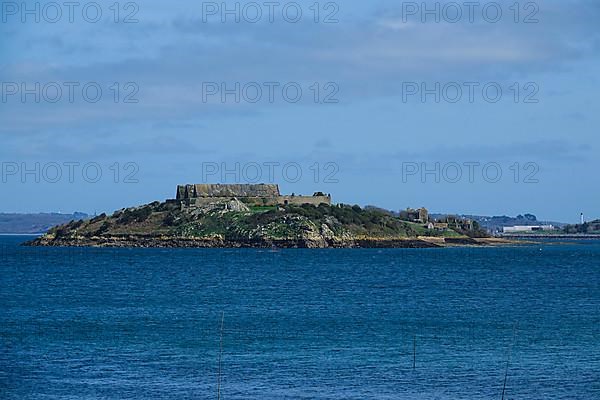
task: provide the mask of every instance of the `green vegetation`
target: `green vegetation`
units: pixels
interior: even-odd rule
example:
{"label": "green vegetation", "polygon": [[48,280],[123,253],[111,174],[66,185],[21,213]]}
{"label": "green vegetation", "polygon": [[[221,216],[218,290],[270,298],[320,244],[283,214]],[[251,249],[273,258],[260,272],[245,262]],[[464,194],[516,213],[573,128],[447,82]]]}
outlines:
{"label": "green vegetation", "polygon": [[600,220],[596,220],[591,222],[587,222],[583,224],[572,225],[568,225],[563,228],[563,232],[566,234],[600,234]]}
{"label": "green vegetation", "polygon": [[419,237],[456,238],[476,237],[482,233],[477,224],[472,231],[445,229],[429,229],[423,224],[402,220],[388,211],[374,207],[362,208],[357,205],[285,205],[268,207],[246,206],[242,203],[233,204],[222,202],[217,202],[197,207],[182,207],[180,203],[170,202],[162,203],[156,202],[147,205],[118,211],[110,216],[104,214],[87,221],[74,221],[51,230],[41,241],[94,243],[100,240],[118,240],[129,237],[162,238],[156,240],[215,240],[230,243],[254,243],[261,245],[275,242],[320,247],[352,245],[356,241],[392,241],[413,240],[418,242]]}
{"label": "green vegetation", "polygon": [[127,224],[133,222],[143,222],[147,220],[150,216],[157,208],[161,204],[157,203],[153,203],[148,205],[133,209],[127,209],[122,212],[119,217],[118,223],[123,224]]}
{"label": "green vegetation", "polygon": [[275,206],[251,206],[250,209],[251,212],[256,213],[261,213],[265,212],[272,211],[276,210],[278,208]]}

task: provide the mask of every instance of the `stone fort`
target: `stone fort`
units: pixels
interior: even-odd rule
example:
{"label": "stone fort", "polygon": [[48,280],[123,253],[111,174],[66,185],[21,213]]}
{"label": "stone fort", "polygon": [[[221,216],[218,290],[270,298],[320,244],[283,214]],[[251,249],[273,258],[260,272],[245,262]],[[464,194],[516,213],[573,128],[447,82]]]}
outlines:
{"label": "stone fort", "polygon": [[281,195],[278,184],[188,184],[186,185],[178,185],[177,189],[176,200],[185,206],[201,206],[215,202],[215,200],[229,200],[236,198],[246,204],[254,206],[269,206],[286,205],[291,204],[296,205],[311,204],[317,206],[321,204],[331,205],[331,196],[317,191],[313,196],[291,195]]}

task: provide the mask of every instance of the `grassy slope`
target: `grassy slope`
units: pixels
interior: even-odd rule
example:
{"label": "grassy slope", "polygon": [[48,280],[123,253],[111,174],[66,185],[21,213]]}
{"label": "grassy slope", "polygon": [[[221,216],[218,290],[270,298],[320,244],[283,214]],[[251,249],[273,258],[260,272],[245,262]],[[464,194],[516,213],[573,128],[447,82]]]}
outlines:
{"label": "grassy slope", "polygon": [[88,221],[76,221],[53,229],[48,233],[61,237],[82,237],[132,235],[160,235],[180,237],[209,237],[218,235],[230,240],[243,239],[254,239],[267,237],[273,239],[296,239],[310,234],[327,232],[338,237],[346,236],[380,238],[413,238],[420,236],[456,237],[461,235],[453,231],[442,232],[429,230],[419,224],[409,223],[379,210],[364,210],[357,206],[329,206],[323,205],[316,207],[310,205],[278,207],[254,207],[246,212],[225,212],[219,207],[206,213],[182,211],[176,205],[156,202],[145,206],[118,211],[111,216],[102,215]]}

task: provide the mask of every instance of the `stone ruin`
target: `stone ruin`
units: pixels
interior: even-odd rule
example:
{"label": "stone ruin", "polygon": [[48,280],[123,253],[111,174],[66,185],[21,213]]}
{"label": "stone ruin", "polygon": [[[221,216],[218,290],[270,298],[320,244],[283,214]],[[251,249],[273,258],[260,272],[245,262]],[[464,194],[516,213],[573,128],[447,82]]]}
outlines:
{"label": "stone ruin", "polygon": [[188,184],[177,186],[176,201],[181,203],[184,206],[201,206],[218,201],[227,201],[235,198],[251,206],[272,206],[293,204],[296,205],[311,204],[317,206],[321,204],[331,205],[331,196],[318,192],[311,196],[281,195],[278,184]]}

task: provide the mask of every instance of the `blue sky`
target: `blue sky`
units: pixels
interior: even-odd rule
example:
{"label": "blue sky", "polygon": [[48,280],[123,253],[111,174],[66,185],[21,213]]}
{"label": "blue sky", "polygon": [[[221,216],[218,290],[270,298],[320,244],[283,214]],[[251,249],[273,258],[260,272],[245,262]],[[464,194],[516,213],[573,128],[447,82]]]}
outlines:
{"label": "blue sky", "polygon": [[[270,166],[283,192],[310,193],[319,190],[331,193],[337,202],[377,205],[393,209],[426,205],[431,211],[496,215],[532,212],[540,218],[576,222],[581,211],[591,218],[600,217],[598,102],[600,59],[600,3],[592,0],[520,2],[517,23],[511,1],[498,3],[504,14],[495,24],[480,10],[490,2],[480,2],[472,21],[465,15],[455,23],[447,2],[440,2],[440,22],[397,1],[345,1],[337,3],[319,2],[319,22],[314,21],[314,1],[297,3],[304,14],[297,24],[284,20],[282,8],[291,2],[279,2],[272,24],[264,14],[269,10],[259,1],[263,16],[256,24],[230,16],[223,24],[220,12],[204,19],[202,1],[155,2],[121,3],[118,23],[110,2],[99,2],[103,15],[97,23],[87,22],[78,8],[71,24],[66,13],[55,23],[46,22],[55,15],[40,2],[40,23],[18,10],[4,8],[0,25],[0,81],[4,84],[0,108],[0,160],[2,164],[0,212],[75,211],[102,212],[174,196],[176,183],[243,182],[258,165],[266,183]],[[234,87],[247,88],[236,103],[235,95],[207,94],[208,85]],[[104,91],[98,103],[86,101],[80,89],[90,82]],[[288,101],[281,90],[286,85],[303,89],[298,102]],[[209,168],[234,170],[239,163],[238,174],[204,176]],[[497,102],[485,97],[482,87],[503,90]],[[22,98],[21,84],[34,91],[40,82],[40,102],[31,93]],[[69,102],[64,82],[77,82],[73,100]],[[300,180],[283,174],[290,166],[303,172]],[[64,89],[61,98],[51,103],[55,83]],[[265,82],[275,85],[273,100],[269,102]],[[250,102],[257,84],[262,90],[260,101]],[[122,23],[131,13],[138,23]],[[471,100],[465,81],[475,87]],[[421,86],[434,91],[422,98]],[[15,82],[20,91],[8,95]],[[103,177],[94,180],[98,167]],[[457,100],[456,86],[463,92]]]}

